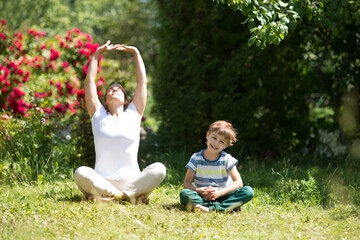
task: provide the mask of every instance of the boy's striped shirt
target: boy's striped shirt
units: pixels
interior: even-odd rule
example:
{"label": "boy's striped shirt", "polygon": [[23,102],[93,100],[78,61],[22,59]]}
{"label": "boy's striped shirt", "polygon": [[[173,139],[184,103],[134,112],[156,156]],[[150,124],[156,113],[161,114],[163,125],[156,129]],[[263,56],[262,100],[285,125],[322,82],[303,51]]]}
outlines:
{"label": "boy's striped shirt", "polygon": [[232,181],[232,180],[228,172],[239,162],[229,154],[223,151],[220,154],[217,160],[213,161],[210,161],[205,158],[203,154],[204,150],[200,151],[200,152],[193,154],[191,158],[186,167],[195,173],[194,181],[195,187],[203,187],[207,186],[218,187],[222,188],[228,186]]}

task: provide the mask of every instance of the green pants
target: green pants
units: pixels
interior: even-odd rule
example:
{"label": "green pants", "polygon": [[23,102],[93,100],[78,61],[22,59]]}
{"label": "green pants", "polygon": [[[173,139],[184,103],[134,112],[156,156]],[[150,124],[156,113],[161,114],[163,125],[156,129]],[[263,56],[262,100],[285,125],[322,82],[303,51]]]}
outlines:
{"label": "green pants", "polygon": [[199,204],[204,206],[209,207],[210,211],[218,211],[223,212],[229,210],[235,210],[252,199],[254,195],[254,190],[249,186],[244,186],[244,187],[236,190],[227,195],[223,196],[219,198],[214,201],[209,201],[202,197],[195,191],[189,189],[185,189],[180,192],[180,202],[185,206],[191,202],[193,206]]}

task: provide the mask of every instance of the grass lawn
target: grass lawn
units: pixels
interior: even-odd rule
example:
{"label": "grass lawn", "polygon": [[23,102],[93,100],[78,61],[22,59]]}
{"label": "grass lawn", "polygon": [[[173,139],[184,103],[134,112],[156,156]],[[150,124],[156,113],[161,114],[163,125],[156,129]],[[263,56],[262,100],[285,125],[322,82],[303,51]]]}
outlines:
{"label": "grass lawn", "polygon": [[339,205],[326,209],[320,206],[301,203],[295,203],[271,204],[271,196],[263,190],[255,188],[255,198],[249,203],[242,207],[242,212],[238,212],[226,214],[216,213],[186,212],[179,204],[178,196],[181,186],[166,184],[156,189],[150,197],[150,203],[146,205],[131,205],[115,203],[91,203],[83,200],[80,192],[70,179],[50,184],[30,185],[0,185],[0,195],[1,199],[0,208],[0,239],[358,239],[360,231],[359,208],[353,205]]}

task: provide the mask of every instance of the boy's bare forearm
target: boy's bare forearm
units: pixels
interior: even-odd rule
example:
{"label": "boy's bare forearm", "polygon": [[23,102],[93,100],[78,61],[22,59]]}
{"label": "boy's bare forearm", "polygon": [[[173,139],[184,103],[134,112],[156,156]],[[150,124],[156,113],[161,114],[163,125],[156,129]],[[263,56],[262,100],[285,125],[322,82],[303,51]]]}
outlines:
{"label": "boy's bare forearm", "polygon": [[230,193],[238,189],[243,187],[243,185],[241,181],[237,181],[235,182],[234,182],[230,185],[220,190],[218,191],[220,191],[220,195],[221,197]]}
{"label": "boy's bare forearm", "polygon": [[196,189],[192,183],[184,182],[183,187],[185,188],[183,189],[188,189],[196,191]]}
{"label": "boy's bare forearm", "polygon": [[184,183],[183,185],[184,189],[189,189],[195,191],[202,196],[204,192],[204,188],[197,188],[191,183]]}

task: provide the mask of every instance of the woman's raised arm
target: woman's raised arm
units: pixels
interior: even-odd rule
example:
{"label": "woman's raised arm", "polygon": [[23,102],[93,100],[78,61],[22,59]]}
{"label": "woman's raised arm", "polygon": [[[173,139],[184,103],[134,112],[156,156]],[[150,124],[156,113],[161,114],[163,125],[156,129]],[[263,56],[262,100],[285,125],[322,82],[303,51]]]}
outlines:
{"label": "woman's raised arm", "polygon": [[146,71],[145,66],[139,50],[135,47],[123,45],[117,46],[117,50],[133,53],[136,69],[136,75],[137,83],[134,94],[133,98],[133,102],[140,116],[141,115],[142,116],[144,112],[146,104],[147,96],[147,82]]}
{"label": "woman's raised arm", "polygon": [[99,47],[95,53],[92,57],[91,61],[88,67],[88,70],[84,85],[86,106],[88,113],[91,119],[95,112],[98,108],[99,108],[101,104],[99,99],[98,97],[96,84],[95,82],[97,74],[97,69],[99,62],[100,57],[102,53],[111,51],[119,47],[119,45],[116,45],[110,44],[110,41],[107,41],[107,43]]}

